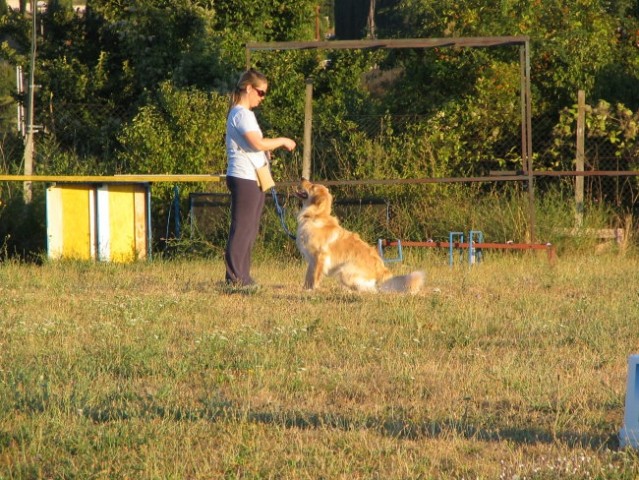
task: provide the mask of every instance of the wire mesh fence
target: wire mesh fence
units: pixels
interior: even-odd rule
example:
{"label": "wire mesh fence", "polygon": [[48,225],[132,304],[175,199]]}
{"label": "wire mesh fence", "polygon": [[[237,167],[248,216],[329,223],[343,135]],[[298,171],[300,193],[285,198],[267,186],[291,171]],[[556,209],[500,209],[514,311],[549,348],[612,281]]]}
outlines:
{"label": "wire mesh fence", "polygon": [[[451,231],[475,229],[485,231],[487,238],[497,241],[530,241],[526,230],[536,221],[536,236],[544,241],[554,239],[558,228],[567,229],[574,225],[576,175],[550,175],[554,172],[574,172],[577,146],[573,121],[570,134],[557,133],[562,124],[559,118],[544,116],[533,118],[532,128],[534,183],[534,207],[530,207],[529,182],[516,176],[522,173],[520,126],[514,125],[494,130],[488,137],[470,139],[454,154],[445,156],[431,140],[436,133],[429,129],[428,117],[421,115],[368,115],[347,117],[339,130],[327,128],[325,123],[314,121],[312,143],[312,178],[319,181],[333,180],[339,213],[349,228],[368,230],[369,239],[410,237],[414,239],[443,238]],[[634,171],[638,164],[637,141],[629,136],[621,142],[589,127],[585,130],[584,169],[584,210],[596,210],[600,221],[611,228],[626,227],[637,206],[639,187]],[[111,161],[118,151],[117,132],[132,119],[133,112],[128,107],[105,104],[57,104],[38,111],[37,122],[43,128],[36,138],[36,151],[45,152],[47,142],[55,139],[57,152],[82,158],[93,157],[105,162]],[[278,180],[297,180],[301,171],[299,156],[280,172]],[[559,198],[565,208],[544,210],[544,201]],[[285,206],[289,212],[295,210],[295,199],[284,195]],[[487,225],[496,211],[503,222],[499,225]],[[403,216],[412,218],[412,227],[397,221]],[[339,185],[340,180],[360,180],[359,184]],[[421,199],[418,205],[410,204],[411,192]],[[445,157],[448,163],[444,169],[437,161]],[[397,142],[399,137],[411,137],[411,142]],[[363,206],[362,199],[375,199],[370,202]],[[401,150],[408,144],[410,151]],[[410,179],[424,182],[409,183]],[[612,115],[611,121],[619,123]]]}

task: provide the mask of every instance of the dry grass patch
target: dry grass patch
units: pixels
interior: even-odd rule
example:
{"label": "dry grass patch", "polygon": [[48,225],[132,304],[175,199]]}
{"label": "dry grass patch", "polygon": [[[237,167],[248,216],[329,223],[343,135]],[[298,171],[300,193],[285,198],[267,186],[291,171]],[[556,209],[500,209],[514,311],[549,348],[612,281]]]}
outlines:
{"label": "dry grass patch", "polygon": [[[131,265],[52,263],[41,266],[0,263],[0,478],[487,478],[599,478],[634,479],[639,474],[636,451],[619,451],[616,437],[623,420],[627,356],[639,347],[639,260],[629,257],[562,258],[554,267],[534,255],[490,255],[481,265],[450,267],[438,256],[406,260],[427,270],[427,287],[416,296],[352,294],[328,279],[319,292],[302,290],[304,267],[301,262],[279,263],[264,261],[254,267],[262,288],[256,292],[233,292],[222,284],[224,268],[220,261],[149,262]],[[398,272],[410,266],[396,265]]]}

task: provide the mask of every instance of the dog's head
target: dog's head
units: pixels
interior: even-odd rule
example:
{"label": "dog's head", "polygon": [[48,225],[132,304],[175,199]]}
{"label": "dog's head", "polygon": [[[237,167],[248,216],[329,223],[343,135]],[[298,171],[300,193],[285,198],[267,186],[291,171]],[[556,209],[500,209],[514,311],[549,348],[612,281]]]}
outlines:
{"label": "dog's head", "polygon": [[302,200],[302,209],[308,213],[312,212],[315,215],[319,215],[323,214],[330,215],[332,204],[332,196],[329,191],[328,188],[320,184],[314,184],[305,179],[302,179],[299,188],[295,193],[296,196]]}

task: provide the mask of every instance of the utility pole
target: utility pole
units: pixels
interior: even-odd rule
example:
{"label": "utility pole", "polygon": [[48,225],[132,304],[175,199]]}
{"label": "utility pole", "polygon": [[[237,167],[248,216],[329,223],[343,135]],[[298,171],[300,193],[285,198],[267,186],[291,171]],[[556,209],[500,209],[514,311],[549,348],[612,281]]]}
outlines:
{"label": "utility pole", "polygon": [[[31,52],[27,104],[27,117],[26,134],[24,140],[25,144],[23,162],[24,160],[24,175],[29,176],[33,174],[34,140],[34,100],[35,78],[34,73],[35,69],[36,47],[36,24],[37,0],[31,0],[32,22],[32,29]],[[30,204],[32,200],[32,182],[26,181],[23,188],[23,196],[25,204]]]}

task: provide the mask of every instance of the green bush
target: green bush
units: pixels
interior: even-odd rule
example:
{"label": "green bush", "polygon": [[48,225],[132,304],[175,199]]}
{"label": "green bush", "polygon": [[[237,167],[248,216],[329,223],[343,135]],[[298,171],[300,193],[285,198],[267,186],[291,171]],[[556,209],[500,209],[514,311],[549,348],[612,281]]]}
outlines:
{"label": "green bush", "polygon": [[0,260],[5,260],[10,257],[33,261],[40,261],[46,250],[46,213],[44,184],[33,183],[33,198],[31,204],[25,204],[21,193],[10,198],[5,202],[0,203]]}

